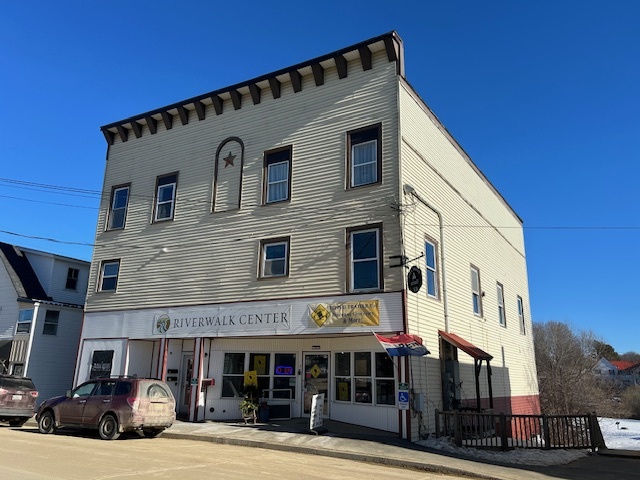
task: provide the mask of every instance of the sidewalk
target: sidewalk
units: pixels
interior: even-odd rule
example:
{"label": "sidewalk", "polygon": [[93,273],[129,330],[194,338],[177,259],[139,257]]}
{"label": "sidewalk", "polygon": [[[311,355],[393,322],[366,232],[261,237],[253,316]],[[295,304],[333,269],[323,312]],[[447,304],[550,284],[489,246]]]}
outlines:
{"label": "sidewalk", "polygon": [[634,478],[640,466],[640,452],[632,458],[608,456],[594,454],[567,465],[540,467],[489,463],[475,459],[440,453],[401,439],[390,433],[329,420],[324,420],[325,434],[315,434],[309,430],[308,419],[295,419],[280,422],[276,421],[266,424],[252,424],[221,422],[190,423],[178,421],[162,434],[163,438],[183,439],[295,452],[368,462],[443,474],[450,474],[472,478],[516,480],[525,478],[535,480],[563,478],[573,480],[620,480]]}

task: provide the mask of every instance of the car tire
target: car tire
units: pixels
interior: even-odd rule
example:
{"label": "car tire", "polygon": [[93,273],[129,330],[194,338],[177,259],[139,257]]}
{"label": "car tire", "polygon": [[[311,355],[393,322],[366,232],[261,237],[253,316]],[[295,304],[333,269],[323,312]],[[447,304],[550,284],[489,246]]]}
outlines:
{"label": "car tire", "polygon": [[144,436],[148,438],[154,438],[161,434],[164,430],[165,429],[159,428],[157,429],[143,429]]}
{"label": "car tire", "polygon": [[55,419],[53,413],[50,411],[46,411],[39,417],[38,424],[38,429],[41,433],[46,434],[53,433],[56,429]]}
{"label": "car tire", "polygon": [[109,414],[103,417],[100,422],[98,427],[98,431],[101,439],[106,440],[113,440],[117,439],[120,435],[118,423],[117,419],[113,415]]}
{"label": "car tire", "polygon": [[17,419],[11,420],[9,421],[9,425],[12,427],[21,427],[27,422],[28,418],[23,418],[21,419]]}

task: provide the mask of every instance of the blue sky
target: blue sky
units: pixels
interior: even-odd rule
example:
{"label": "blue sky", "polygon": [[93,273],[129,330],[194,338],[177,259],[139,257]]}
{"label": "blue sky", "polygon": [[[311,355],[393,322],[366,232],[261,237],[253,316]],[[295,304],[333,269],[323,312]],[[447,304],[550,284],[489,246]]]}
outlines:
{"label": "blue sky", "polygon": [[640,350],[638,287],[640,227],[636,184],[640,171],[640,1],[626,0],[608,2],[587,0],[497,1],[458,0],[446,1],[295,1],[226,3],[210,1],[40,1],[0,2],[0,241],[90,260],[95,232],[98,198],[105,166],[106,145],[100,126],[286,67],[396,29],[404,42],[407,79],[524,221],[533,321],[557,320],[594,333],[621,353]]}

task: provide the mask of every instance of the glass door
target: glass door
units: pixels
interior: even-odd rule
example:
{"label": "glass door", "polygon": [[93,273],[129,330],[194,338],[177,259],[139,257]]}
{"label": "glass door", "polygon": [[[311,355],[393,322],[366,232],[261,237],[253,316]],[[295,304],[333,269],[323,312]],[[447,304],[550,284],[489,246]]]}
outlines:
{"label": "glass door", "polygon": [[187,416],[189,413],[189,404],[191,396],[191,380],[193,376],[193,354],[183,354],[181,373],[180,390],[180,396],[178,408],[178,414],[182,416]]}
{"label": "glass door", "polygon": [[328,415],[329,381],[329,353],[321,353],[304,353],[304,383],[303,387],[304,393],[304,415],[308,416],[311,411],[313,396],[317,394],[324,394],[323,415]]}

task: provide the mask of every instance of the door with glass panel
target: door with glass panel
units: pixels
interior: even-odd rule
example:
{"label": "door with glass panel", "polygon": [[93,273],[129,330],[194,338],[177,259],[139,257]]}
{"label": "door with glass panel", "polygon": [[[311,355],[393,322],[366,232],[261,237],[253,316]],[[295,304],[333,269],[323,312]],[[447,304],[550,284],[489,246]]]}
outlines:
{"label": "door with glass panel", "polygon": [[303,412],[305,416],[309,415],[311,411],[313,396],[317,394],[324,394],[323,415],[328,415],[329,381],[329,353],[304,353],[304,379],[303,392],[304,390]]}

